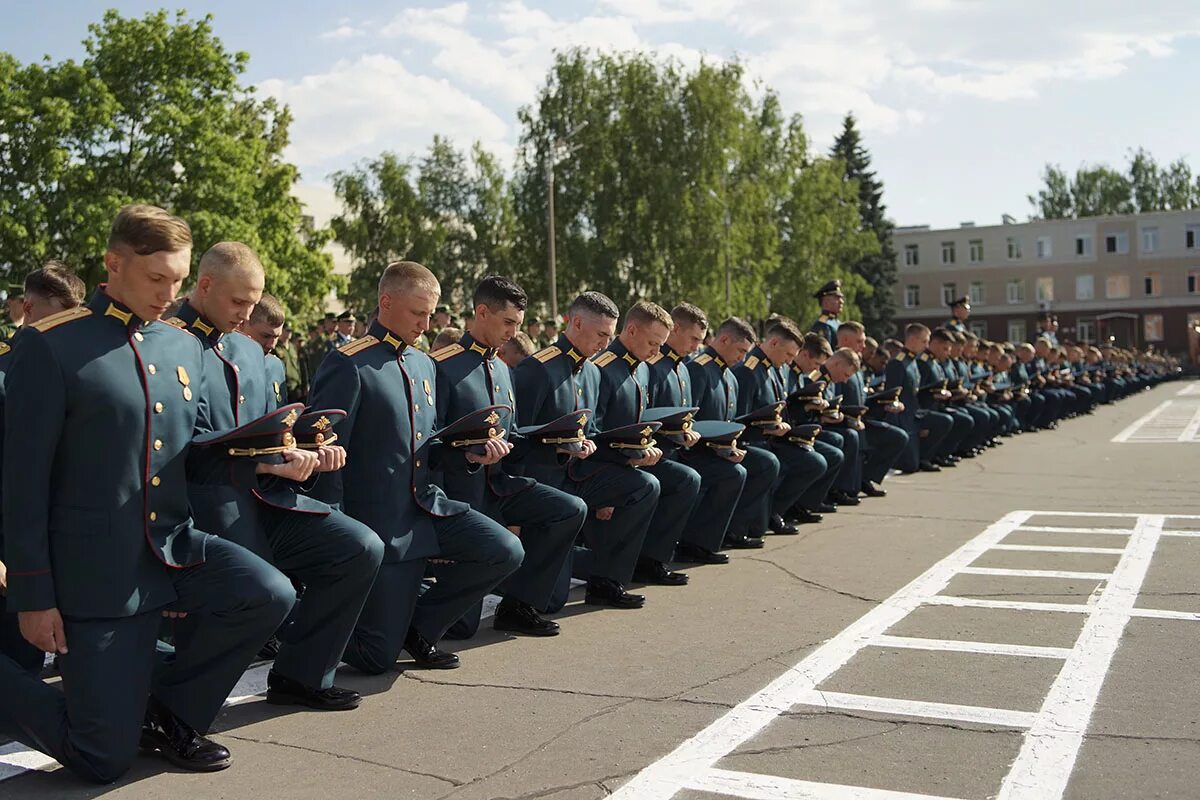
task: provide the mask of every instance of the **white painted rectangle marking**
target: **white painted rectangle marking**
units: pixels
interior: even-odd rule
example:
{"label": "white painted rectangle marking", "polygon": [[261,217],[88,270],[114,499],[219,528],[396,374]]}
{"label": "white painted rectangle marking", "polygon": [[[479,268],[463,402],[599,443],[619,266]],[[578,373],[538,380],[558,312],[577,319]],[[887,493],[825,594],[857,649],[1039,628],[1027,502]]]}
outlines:
{"label": "white painted rectangle marking", "polygon": [[918,794],[865,787],[798,780],[776,776],[709,768],[690,779],[684,788],[710,793],[753,800],[956,800],[942,796]]}
{"label": "white painted rectangle marking", "polygon": [[1106,580],[1110,577],[1109,573],[1055,570],[1023,569],[996,568],[986,567],[967,567],[962,569],[961,573],[966,574],[1005,577],[1022,577],[1097,580]]}
{"label": "white painted rectangle marking", "polygon": [[1076,546],[1031,545],[1015,544],[999,544],[991,549],[995,550],[1054,553],[1095,554],[1104,554],[1119,555],[1124,552],[1124,548],[1104,548],[1098,547]]}
{"label": "white painted rectangle marking", "polygon": [[1200,537],[1200,531],[1190,530],[1174,530],[1170,531],[1163,531],[1162,536],[1171,537],[1195,538]]}
{"label": "white painted rectangle marking", "polygon": [[1087,604],[1079,603],[1058,603],[1023,601],[1012,601],[965,597],[949,595],[939,595],[927,599],[926,604],[931,605],[967,608],[980,608],[1010,610],[1041,611],[1072,613],[1090,613],[1095,610]]}
{"label": "white painted rectangle marking", "polygon": [[909,717],[939,719],[1016,728],[1027,728],[1033,723],[1035,716],[1034,712],[979,706],[975,706],[836,692],[813,689],[800,695],[796,704],[828,708],[869,712]]}
{"label": "white painted rectangle marking", "polygon": [[1200,621],[1200,613],[1196,612],[1189,612],[1159,609],[1152,609],[1136,608],[1131,611],[1130,616],[1140,618],[1170,620],[1193,621]]}
{"label": "white painted rectangle marking", "polygon": [[1072,652],[1069,648],[958,640],[894,636],[884,634],[872,641],[872,646],[924,650],[1044,658],[1064,659]]}
{"label": "white painted rectangle marking", "polygon": [[1020,526],[1019,531],[1041,532],[1048,533],[1068,533],[1101,534],[1118,535],[1127,536],[1131,535],[1132,531],[1128,529],[1089,527],[1035,526],[1031,525]]}
{"label": "white painted rectangle marking", "polygon": [[1136,420],[1111,439],[1111,442],[1118,443],[1126,442],[1145,425],[1153,420],[1166,409],[1171,406],[1173,401],[1167,400],[1149,412]]}

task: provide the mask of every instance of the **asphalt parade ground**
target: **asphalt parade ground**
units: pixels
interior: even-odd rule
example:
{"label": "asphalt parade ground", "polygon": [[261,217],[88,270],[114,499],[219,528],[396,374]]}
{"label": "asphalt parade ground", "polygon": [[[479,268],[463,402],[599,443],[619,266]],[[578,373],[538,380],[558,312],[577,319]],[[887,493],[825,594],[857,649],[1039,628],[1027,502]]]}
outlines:
{"label": "asphalt parade ground", "polygon": [[700,800],[716,798],[898,800],[902,798],[1200,798],[1200,463],[1200,383],[1168,383],[1048,432],[1005,439],[1005,445],[942,473],[888,478],[889,496],[840,510],[795,536],[770,537],[763,551],[734,551],[730,565],[692,568],[689,587],[649,587],[642,611],[595,610],[576,599],[558,616],[564,632],[554,639],[517,639],[485,629],[472,642],[448,643],[464,660],[456,672],[402,671],[371,678],[343,669],[338,682],[365,694],[363,707],[351,713],[290,712],[261,702],[266,668],[252,667],[219,720],[215,737],[232,750],[235,766],[223,773],[194,776],[147,757],[118,785],[84,786],[42,757],[15,745],[0,747],[0,798],[371,798]]}

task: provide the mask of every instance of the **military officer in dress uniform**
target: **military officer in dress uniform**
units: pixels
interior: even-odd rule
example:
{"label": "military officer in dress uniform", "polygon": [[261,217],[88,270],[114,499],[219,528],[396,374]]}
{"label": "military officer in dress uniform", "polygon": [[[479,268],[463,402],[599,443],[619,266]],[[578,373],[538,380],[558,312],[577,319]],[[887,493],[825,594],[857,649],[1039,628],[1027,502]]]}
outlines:
{"label": "military officer in dress uniform", "polygon": [[[31,272],[26,276],[23,289],[23,325],[32,325],[51,315],[80,306],[84,300],[85,284],[70,268],[55,263]],[[6,570],[3,560],[3,531],[0,529],[0,654],[8,655],[20,666],[34,674],[39,673],[44,663],[44,653],[24,639],[21,634],[16,614],[6,614]],[[3,420],[4,398],[4,378],[10,359],[11,350],[8,344],[0,342],[0,420]],[[0,453],[3,452],[2,428],[0,428]]]}
{"label": "military officer in dress uniform", "polygon": [[23,300],[23,285],[19,283],[13,283],[8,286],[6,293],[6,302],[9,320],[0,322],[0,338],[7,340],[12,338],[25,322],[25,316]]}
{"label": "military officer in dress uniform", "polygon": [[[198,523],[255,552],[305,588],[292,617],[277,636],[281,642],[268,678],[268,702],[302,705],[317,710],[348,710],[360,705],[359,693],[333,686],[334,673],[380,566],[384,550],[378,536],[366,525],[301,493],[297,484],[271,481],[252,487],[216,487],[194,484],[188,488]],[[260,302],[265,275],[261,264],[251,249],[242,243],[226,242],[215,244],[201,258],[196,286],[170,323],[194,335],[204,349],[204,398],[216,430],[234,429],[277,408],[278,394],[266,373],[262,347],[255,339],[236,333]],[[313,450],[317,473],[337,471],[345,462],[345,449],[334,444]]]}
{"label": "military officer in dress uniform", "polygon": [[885,386],[889,389],[900,388],[899,400],[904,410],[894,415],[898,426],[905,430],[909,437],[908,449],[896,465],[906,473],[919,471],[936,472],[941,468],[932,461],[938,454],[938,449],[954,425],[954,419],[947,414],[921,407],[918,396],[921,388],[921,376],[916,354],[926,352],[930,339],[930,329],[919,322],[906,326],[903,349],[888,362],[885,371]]}
{"label": "military officer in dress uniform", "polygon": [[[731,422],[738,414],[738,383],[730,367],[742,361],[755,344],[755,333],[749,323],[732,316],[719,326],[702,352],[686,363],[691,383],[691,403],[700,409],[696,416],[703,421]],[[724,544],[737,549],[752,549],[764,547],[763,538],[769,529],[772,493],[780,472],[780,461],[761,439],[758,445],[749,443],[753,436],[750,431],[745,431],[739,446],[743,456],[732,461],[746,470],[746,481],[732,513]]]}
{"label": "military officer in dress uniform", "polygon": [[[241,332],[259,344],[264,351],[268,407],[269,411],[288,403],[290,379],[283,358],[277,354],[285,350],[286,346],[281,346],[286,319],[282,305],[274,296],[264,292],[252,311],[248,320],[238,328]],[[293,395],[292,402],[299,402],[301,398]]]}
{"label": "military officer in dress uniform", "polygon": [[[158,321],[189,272],[192,238],[185,222],[150,206],[127,206],[116,216],[104,255],[110,282],[96,291],[88,305],[43,318],[16,340],[8,372],[3,487],[9,610],[18,612],[22,635],[36,647],[58,655],[63,689],[47,685],[0,656],[0,733],[47,753],[78,775],[103,784],[118,779],[130,766],[139,748],[157,752],[179,767],[206,772],[229,766],[229,751],[203,736],[258,647],[285,617],[295,597],[284,575],[242,547],[207,534],[192,525],[186,485],[197,469],[213,480],[253,480],[256,473],[305,480],[313,464],[304,458],[280,464],[192,460],[192,436],[208,431],[201,348],[192,337]],[[187,636],[177,636],[174,658],[160,664],[155,645],[163,616],[194,620]]]}
{"label": "military officer in dress uniform", "polygon": [[[730,522],[746,481],[748,471],[738,462],[745,459],[744,451],[739,449],[739,454],[721,455],[713,448],[698,446],[699,442],[689,448],[670,448],[667,454],[692,468],[700,477],[700,494],[684,527],[676,552],[677,560],[697,563],[718,564],[728,563],[728,556],[717,552],[723,546]],[[708,320],[701,308],[689,303],[682,303],[671,311],[672,327],[660,352],[648,361],[650,402],[654,407],[700,407],[694,396],[695,385],[685,363],[703,343],[708,327]]]}
{"label": "military officer in dress uniform", "polygon": [[[465,502],[503,525],[518,527],[525,554],[521,567],[496,588],[503,598],[495,613],[493,625],[496,630],[533,636],[558,635],[559,625],[537,613],[548,610],[557,580],[569,558],[587,513],[586,504],[577,497],[508,471],[509,462],[520,459],[532,444],[516,434],[516,415],[509,415],[503,423],[493,424],[515,450],[502,461],[479,469],[459,451],[449,451],[442,459],[442,485],[450,499]],[[442,426],[490,405],[516,406],[516,394],[508,367],[496,353],[518,331],[529,301],[523,289],[508,279],[494,276],[485,278],[474,291],[473,304],[475,311],[469,330],[459,342],[430,354],[437,367],[437,415]],[[468,612],[461,634],[472,635],[479,625],[479,606]]]}
{"label": "military officer in dress uniform", "polygon": [[812,296],[820,302],[821,313],[810,329],[813,333],[817,333],[824,337],[831,347],[836,347],[836,334],[840,324],[838,318],[844,307],[845,298],[841,288],[841,281],[834,279],[825,284]]}
{"label": "military officer in dress uniform", "polygon": [[952,417],[952,427],[931,459],[936,466],[953,467],[964,457],[973,457],[966,448],[973,434],[975,421],[962,407],[952,404],[952,393],[947,389],[950,379],[941,365],[948,358],[952,339],[952,332],[939,328],[931,332],[931,338],[926,350],[916,358],[921,381],[919,396],[922,409],[936,411]]}
{"label": "military officer in dress uniform", "polygon": [[[459,657],[435,647],[450,626],[519,567],[525,554],[519,539],[503,526],[463,502],[452,500],[430,479],[445,455],[443,444],[430,441],[436,429],[435,362],[411,345],[424,335],[442,289],[430,270],[415,262],[394,262],[384,270],[379,283],[379,311],[367,335],[329,354],[314,379],[310,395],[310,407],[343,409],[348,415],[332,427],[347,455],[345,469],[321,475],[311,494],[335,505],[376,532],[385,544],[384,561],[343,657],[346,662],[366,673],[379,674],[392,668],[401,651],[406,649],[420,667],[446,669],[458,667]],[[509,452],[502,439],[489,439],[481,453],[469,453],[464,459],[483,468],[496,463]],[[427,560],[443,559],[435,586],[421,593]]]}
{"label": "military officer in dress uniform", "polygon": [[[908,434],[885,417],[869,416],[864,421],[866,428],[859,437],[865,444],[863,456],[861,492],[870,497],[883,497],[887,492],[880,485],[901,456],[908,444]],[[840,324],[837,337],[839,348],[848,348],[861,357],[867,348],[867,338],[861,322],[850,321]],[[862,369],[849,377],[844,383],[838,384],[837,389],[845,405],[856,406],[868,405]],[[889,405],[884,409],[894,409],[893,413],[898,413],[899,407]]]}
{"label": "military officer in dress uniform", "polygon": [[[590,515],[581,532],[587,547],[574,549],[572,573],[587,581],[586,603],[621,608],[641,608],[645,596],[627,592],[623,586],[630,581],[661,491],[657,478],[629,464],[590,463],[597,448],[592,437],[600,432],[591,417],[584,422],[586,437],[578,454],[562,452],[555,446],[534,446],[523,459],[524,475],[577,496],[588,505]],[[614,302],[599,292],[585,292],[575,299],[568,310],[567,328],[554,344],[521,361],[512,374],[516,385],[518,419],[522,426],[544,425],[574,412],[594,409],[599,396],[600,370],[590,359],[611,341],[619,314]],[[554,602],[560,607],[565,601],[570,574],[563,574]]]}
{"label": "military officer in dress uniform", "polygon": [[[773,427],[750,426],[744,437],[745,442],[769,447],[781,463],[780,474],[773,492],[769,527],[776,533],[794,534],[799,530],[784,517],[795,512],[800,521],[806,523],[820,522],[821,516],[815,509],[819,506],[836,474],[832,473],[826,459],[812,447],[787,440],[793,426],[784,421]],[[743,416],[767,406],[786,402],[787,394],[785,377],[776,365],[788,366],[795,357],[803,343],[804,335],[792,321],[780,318],[769,328],[762,342],[751,349],[744,360],[732,369],[738,384],[738,414]]]}
{"label": "military officer in dress uniform", "polygon": [[[825,458],[829,467],[827,473],[828,482],[826,494],[814,499],[816,511],[835,512],[837,505],[857,505],[861,476],[857,463],[860,446],[857,431],[838,425],[836,430],[831,426],[823,426],[813,447]],[[791,424],[821,424],[824,410],[835,397],[834,385],[822,371],[826,359],[832,355],[832,349],[827,340],[817,333],[805,333],[803,344],[793,361],[783,369],[789,394],[812,383],[821,382],[824,386],[818,398],[822,407],[803,418],[793,414],[788,418]]]}
{"label": "military officer in dress uniform", "polygon": [[[673,324],[670,316],[661,306],[647,301],[638,301],[626,313],[625,325],[617,339],[592,360],[602,373],[595,410],[595,424],[602,430],[627,426],[641,421],[643,413],[650,404],[649,369],[645,362],[659,355]],[[695,470],[676,460],[659,458],[651,463],[642,463],[642,469],[657,478],[661,487],[659,500],[646,535],[635,572],[635,578],[643,582],[665,585],[682,585],[688,582],[687,574],[671,571],[668,567],[700,491],[700,477]],[[697,435],[686,432],[684,436],[687,447],[699,440]]]}
{"label": "military officer in dress uniform", "polygon": [[963,333],[967,333],[966,321],[970,314],[971,308],[968,296],[960,296],[951,300],[948,304],[952,314],[951,318],[947,322],[944,326],[948,329]]}

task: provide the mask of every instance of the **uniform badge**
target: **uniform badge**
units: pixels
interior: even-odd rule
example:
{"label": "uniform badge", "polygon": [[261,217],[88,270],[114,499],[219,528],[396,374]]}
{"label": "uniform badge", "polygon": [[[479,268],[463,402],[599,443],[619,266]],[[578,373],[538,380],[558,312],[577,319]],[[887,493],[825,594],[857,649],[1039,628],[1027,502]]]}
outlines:
{"label": "uniform badge", "polygon": [[494,425],[500,418],[498,414],[493,410],[485,419],[484,421],[490,425]]}
{"label": "uniform badge", "polygon": [[299,417],[299,412],[294,409],[283,419],[284,424],[289,427],[293,425]]}
{"label": "uniform badge", "polygon": [[431,388],[430,384],[428,380],[423,380],[422,383],[425,394],[431,397],[432,395]]}
{"label": "uniform badge", "polygon": [[183,386],[182,393],[186,402],[192,400],[192,392],[190,388],[190,378],[184,366],[178,364],[177,369],[177,376],[179,383]]}

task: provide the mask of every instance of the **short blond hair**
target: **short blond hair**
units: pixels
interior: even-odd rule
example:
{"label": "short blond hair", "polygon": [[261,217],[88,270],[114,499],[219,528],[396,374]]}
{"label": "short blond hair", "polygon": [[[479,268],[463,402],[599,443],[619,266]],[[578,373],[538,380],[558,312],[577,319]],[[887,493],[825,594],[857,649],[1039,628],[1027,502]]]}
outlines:
{"label": "short blond hair", "polygon": [[178,252],[191,247],[193,243],[190,228],[186,221],[156,206],[140,204],[123,206],[113,222],[107,242],[107,250],[115,250],[125,247],[140,255],[150,255],[157,252]]}
{"label": "short blond hair", "polygon": [[520,353],[524,356],[531,355],[536,349],[533,341],[524,331],[517,331],[505,344],[505,346]]}
{"label": "short blond hair", "polygon": [[234,272],[248,272],[258,275],[264,275],[264,269],[256,253],[248,246],[240,242],[227,241],[215,244],[204,253],[199,262],[198,271],[199,276],[226,276]]}
{"label": "short blond hair", "polygon": [[389,264],[384,270],[379,281],[378,292],[380,296],[393,293],[426,292],[438,296],[442,295],[439,281],[429,269],[420,263],[412,261],[397,261]]}
{"label": "short blond hair", "polygon": [[670,331],[673,326],[672,316],[662,307],[650,301],[638,301],[627,310],[625,324],[644,325],[652,323],[660,323]]}
{"label": "short blond hair", "polygon": [[264,292],[250,315],[249,322],[253,324],[264,323],[273,327],[285,325],[286,317],[284,309],[279,300],[272,295]]}
{"label": "short blond hair", "polygon": [[844,360],[857,370],[861,367],[861,359],[857,352],[847,347],[842,347],[833,352],[830,358]]}

